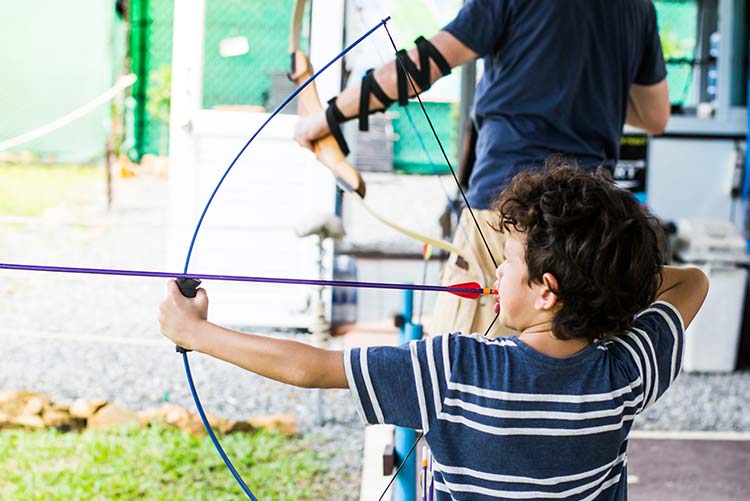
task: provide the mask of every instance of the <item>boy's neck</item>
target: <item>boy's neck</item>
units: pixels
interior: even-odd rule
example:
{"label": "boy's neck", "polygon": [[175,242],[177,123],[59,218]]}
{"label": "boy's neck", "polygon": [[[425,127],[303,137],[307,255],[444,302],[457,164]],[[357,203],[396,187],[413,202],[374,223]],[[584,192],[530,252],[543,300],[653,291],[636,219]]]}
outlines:
{"label": "boy's neck", "polygon": [[563,340],[556,338],[550,330],[534,331],[531,329],[527,329],[518,336],[524,343],[542,354],[555,358],[566,358],[575,355],[589,346],[592,343],[586,339],[581,339]]}

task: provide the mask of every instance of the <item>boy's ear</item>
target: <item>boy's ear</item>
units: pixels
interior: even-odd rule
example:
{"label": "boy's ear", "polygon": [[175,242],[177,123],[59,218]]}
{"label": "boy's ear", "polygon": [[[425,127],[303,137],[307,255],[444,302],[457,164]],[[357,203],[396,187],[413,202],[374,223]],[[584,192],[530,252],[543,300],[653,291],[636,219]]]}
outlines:
{"label": "boy's ear", "polygon": [[537,300],[537,306],[543,310],[551,310],[557,306],[559,298],[554,291],[559,290],[557,278],[551,273],[546,273],[542,276],[543,284],[540,295]]}

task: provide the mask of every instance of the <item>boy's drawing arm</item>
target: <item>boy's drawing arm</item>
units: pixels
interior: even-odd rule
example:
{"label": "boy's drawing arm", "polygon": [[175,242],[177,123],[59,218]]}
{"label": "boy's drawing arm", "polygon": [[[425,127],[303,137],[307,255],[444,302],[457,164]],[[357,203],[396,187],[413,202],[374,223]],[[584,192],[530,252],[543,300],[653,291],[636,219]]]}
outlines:
{"label": "boy's drawing arm", "polygon": [[691,267],[680,268],[664,265],[662,275],[662,284],[655,299],[670,303],[678,310],[683,320],[685,328],[690,324],[702,305],[708,292],[709,282],[707,277],[701,270]]}
{"label": "boy's drawing arm", "polygon": [[162,334],[184,348],[201,352],[233,364],[252,372],[291,385],[308,388],[348,388],[341,351],[322,349],[295,341],[243,333],[216,325],[207,321],[208,299],[204,289],[198,289],[198,295],[192,299],[183,297],[175,283],[170,281],[167,297],[161,302],[159,320]]}

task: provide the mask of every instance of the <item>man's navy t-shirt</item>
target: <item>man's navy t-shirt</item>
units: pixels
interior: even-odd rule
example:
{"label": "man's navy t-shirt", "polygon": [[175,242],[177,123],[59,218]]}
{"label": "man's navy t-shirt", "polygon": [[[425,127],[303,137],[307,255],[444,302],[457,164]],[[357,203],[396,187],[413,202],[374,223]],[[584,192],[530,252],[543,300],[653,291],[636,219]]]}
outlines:
{"label": "man's navy t-shirt", "polygon": [[477,88],[474,113],[479,132],[476,149],[476,161],[469,185],[468,197],[473,208],[486,209],[515,174],[526,168],[542,165],[546,157],[555,153],[574,158],[583,166],[613,165],[619,155],[619,145],[631,83],[650,85],[664,80],[666,73],[653,4],[648,0],[469,0],[453,21],[444,28],[466,46],[484,58],[484,72]]}

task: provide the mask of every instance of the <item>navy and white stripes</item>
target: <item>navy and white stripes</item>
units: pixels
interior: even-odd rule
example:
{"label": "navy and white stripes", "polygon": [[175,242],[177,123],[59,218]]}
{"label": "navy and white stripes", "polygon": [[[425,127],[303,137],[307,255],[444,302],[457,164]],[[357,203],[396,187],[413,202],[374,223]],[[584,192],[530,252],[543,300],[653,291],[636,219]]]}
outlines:
{"label": "navy and white stripes", "polygon": [[683,347],[683,323],[678,313],[669,303],[657,302],[639,315],[628,332],[591,346],[571,357],[560,360],[541,354],[514,337],[491,340],[479,335],[450,334],[410,343],[399,347],[377,347],[345,351],[344,360],[348,383],[357,401],[358,412],[365,423],[386,423],[422,429],[433,453],[437,499],[626,499],[627,439],[633,418],[665,392],[680,371]]}

